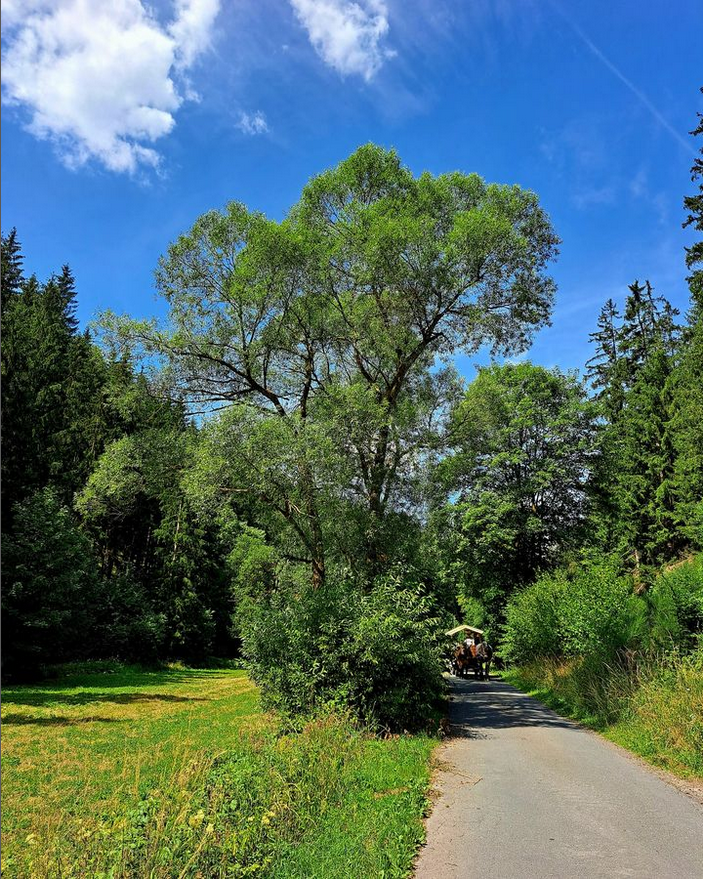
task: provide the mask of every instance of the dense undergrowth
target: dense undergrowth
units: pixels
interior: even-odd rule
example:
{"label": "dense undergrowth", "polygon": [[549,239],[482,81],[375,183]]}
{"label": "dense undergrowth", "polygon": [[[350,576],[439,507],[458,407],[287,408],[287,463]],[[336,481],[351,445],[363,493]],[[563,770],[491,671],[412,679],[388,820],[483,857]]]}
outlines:
{"label": "dense undergrowth", "polygon": [[513,666],[505,675],[510,682],[533,693],[554,708],[585,723],[656,764],[684,776],[703,776],[703,557],[699,556],[663,572],[645,593],[637,594],[630,579],[618,576],[610,563],[602,561],[544,577],[517,595],[508,607],[504,649]]}
{"label": "dense undergrowth", "polygon": [[344,715],[330,714],[292,724],[278,715],[261,712],[256,689],[241,671],[172,668],[154,671],[125,668],[99,673],[84,673],[37,686],[8,688],[3,702],[3,875],[10,877],[270,877],[399,877],[407,875],[422,835],[430,755],[437,740],[428,735],[376,738]]}

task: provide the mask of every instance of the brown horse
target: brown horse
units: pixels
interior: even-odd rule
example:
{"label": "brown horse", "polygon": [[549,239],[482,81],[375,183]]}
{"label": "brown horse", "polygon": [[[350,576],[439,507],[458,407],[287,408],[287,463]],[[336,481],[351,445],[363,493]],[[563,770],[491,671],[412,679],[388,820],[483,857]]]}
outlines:
{"label": "brown horse", "polygon": [[452,673],[459,677],[467,677],[469,672],[473,670],[477,678],[483,678],[483,672],[480,658],[476,654],[475,646],[468,647],[462,643],[455,648],[451,662],[452,669]]}

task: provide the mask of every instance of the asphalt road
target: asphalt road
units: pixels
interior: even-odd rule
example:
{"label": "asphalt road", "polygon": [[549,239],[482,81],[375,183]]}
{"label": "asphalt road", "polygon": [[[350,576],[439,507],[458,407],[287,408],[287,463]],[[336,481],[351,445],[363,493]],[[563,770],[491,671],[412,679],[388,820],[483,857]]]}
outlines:
{"label": "asphalt road", "polygon": [[453,696],[451,710],[452,736],[438,752],[442,765],[435,786],[440,793],[427,823],[427,842],[418,859],[415,879],[572,879],[610,879],[624,876],[639,879],[703,879],[703,806],[617,748],[573,724],[508,685],[498,681],[484,682],[452,679]]}

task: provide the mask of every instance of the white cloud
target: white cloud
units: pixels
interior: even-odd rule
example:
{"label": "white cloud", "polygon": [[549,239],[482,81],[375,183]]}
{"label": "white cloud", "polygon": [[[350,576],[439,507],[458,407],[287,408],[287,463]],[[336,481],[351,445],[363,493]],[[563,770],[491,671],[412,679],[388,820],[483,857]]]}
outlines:
{"label": "white cloud", "polygon": [[359,74],[369,81],[379,69],[386,58],[390,57],[395,53],[383,48],[381,44],[389,29],[387,10],[384,0],[360,0],[356,3],[345,0],[289,0],[299,20],[308,33],[311,43],[322,60],[341,74]]}
{"label": "white cloud", "polygon": [[268,132],[268,126],[264,114],[260,111],[256,111],[252,113],[241,112],[237,126],[244,134],[251,135],[256,135]]}
{"label": "white cloud", "polygon": [[169,32],[175,41],[177,49],[177,63],[184,68],[190,67],[197,57],[209,47],[213,23],[219,11],[220,0],[176,0],[175,6],[176,12],[176,18],[169,27]]}
{"label": "white cloud", "polygon": [[24,106],[31,113],[27,128],[38,138],[54,141],[64,162],[73,168],[95,158],[112,171],[134,173],[141,165],[158,166],[160,154],[150,145],[173,130],[175,113],[185,99],[174,76],[186,70],[207,47],[220,0],[176,0],[174,19],[163,27],[139,0],[5,0],[3,7],[3,98],[6,103]]}

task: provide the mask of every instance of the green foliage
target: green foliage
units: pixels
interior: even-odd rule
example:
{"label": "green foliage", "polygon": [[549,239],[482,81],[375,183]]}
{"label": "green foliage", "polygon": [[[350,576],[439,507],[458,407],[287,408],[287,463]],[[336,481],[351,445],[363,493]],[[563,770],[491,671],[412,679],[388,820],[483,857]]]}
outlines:
{"label": "green foliage", "polygon": [[630,286],[622,320],[613,302],[609,300],[601,313],[598,332],[590,335],[597,347],[588,369],[603,419],[600,429],[599,456],[591,475],[590,492],[593,500],[595,543],[603,548],[616,549],[642,579],[663,562],[675,557],[685,547],[689,525],[682,522],[683,495],[692,496],[687,490],[682,491],[682,473],[689,471],[693,459],[683,446],[692,444],[682,436],[682,411],[685,407],[679,358],[680,329],[675,322],[678,312],[662,297],[655,297],[649,281],[643,286],[636,281]]}
{"label": "green foliage", "polygon": [[517,665],[507,676],[509,681],[532,692],[558,710],[590,724],[641,755],[680,774],[701,773],[701,731],[703,727],[703,671],[701,649],[703,626],[703,557],[697,557],[661,572],[647,592],[633,593],[631,578],[620,577],[612,561],[595,559],[573,571],[540,578],[509,602],[503,652]]}
{"label": "green foliage", "polygon": [[[105,574],[118,579],[123,575],[136,582],[150,612],[154,651],[162,655],[200,661],[216,651],[231,648],[230,623],[232,604],[225,573],[224,552],[215,523],[194,513],[181,484],[185,470],[191,466],[195,436],[189,432],[166,427],[148,427],[115,441],[108,446],[76,501],[84,525],[99,548]],[[129,657],[134,648],[146,650],[138,643],[124,646]]]}
{"label": "green foliage", "polygon": [[91,636],[92,611],[99,589],[99,574],[97,561],[89,541],[78,529],[69,510],[62,505],[55,489],[47,488],[18,504],[14,512],[15,534],[3,538],[3,586],[2,595],[3,655],[6,673],[16,676],[32,675],[42,663],[77,656]]}
{"label": "green foliage", "polygon": [[83,484],[102,446],[106,430],[106,419],[102,409],[102,390],[106,380],[106,366],[102,356],[88,338],[77,333],[76,308],[74,280],[67,266],[42,285],[33,275],[29,280],[22,277],[19,246],[14,231],[2,240],[4,262],[8,264],[8,277],[3,283],[2,335],[3,425],[2,483],[3,487],[3,530],[10,531],[14,505],[48,484],[54,486],[64,503],[70,504],[73,493]]}
{"label": "green foliage", "polygon": [[349,706],[358,716],[381,727],[394,729],[413,728],[426,724],[443,689],[439,645],[442,623],[422,587],[412,582],[412,572],[395,571],[377,579],[370,590],[344,578],[330,578],[324,590],[313,589],[300,570],[286,569],[279,572],[278,582],[264,598],[240,603],[238,621],[245,655],[267,703],[296,714],[327,705]]}
{"label": "green foliage", "polygon": [[[535,195],[516,186],[489,185],[476,175],[452,174],[415,178],[394,152],[368,144],[332,169],[312,179],[285,221],[275,223],[237,203],[205,214],[170,247],[158,266],[157,282],[171,309],[166,327],[106,315],[102,323],[110,340],[164,361],[173,387],[206,409],[232,407],[225,417],[232,491],[247,493],[259,527],[272,539],[279,530],[284,554],[308,559],[316,587],[324,584],[327,562],[359,558],[369,577],[382,571],[386,562],[385,517],[416,505],[417,461],[441,446],[441,422],[458,383],[452,370],[433,371],[436,358],[447,360],[458,350],[475,351],[484,344],[501,353],[525,349],[535,330],[548,320],[555,285],[545,270],[556,252],[557,238]],[[354,527],[346,547],[330,544],[338,519],[350,512]]]}
{"label": "green foliage", "polygon": [[[669,428],[675,456],[671,481],[671,489],[674,501],[674,514],[679,531],[688,543],[695,548],[703,549],[703,306],[692,309],[683,347],[677,367],[670,376],[668,390],[672,397]],[[701,284],[701,301],[703,301],[703,278]],[[697,273],[703,276],[703,269]]]}
{"label": "green foliage", "polygon": [[513,597],[507,605],[502,651],[509,660],[518,664],[528,662],[536,657],[551,656],[569,657],[598,655],[602,661],[611,661],[626,647],[635,645],[643,629],[644,601],[633,593],[631,580],[618,575],[617,565],[609,558],[579,565],[575,570],[564,570],[540,577]]}
{"label": "green foliage", "polygon": [[650,632],[651,641],[656,648],[667,650],[678,648],[685,650],[702,643],[703,633],[703,555],[696,558],[679,564],[664,572],[656,579],[645,597],[649,606]]}
{"label": "green foliage", "polygon": [[560,610],[561,654],[574,656],[597,654],[606,659],[614,658],[622,650],[637,643],[642,634],[644,610],[641,600],[633,592],[631,579],[618,574],[618,567],[611,558],[591,562],[579,567],[569,578]]}
{"label": "green foliage", "polygon": [[449,494],[455,497],[448,509],[448,522],[441,527],[454,530],[452,553],[462,564],[457,570],[459,593],[479,599],[493,622],[499,620],[505,598],[518,586],[531,582],[540,570],[551,568],[581,539],[586,510],[586,475],[594,450],[595,408],[586,399],[583,385],[575,376],[526,363],[482,368],[451,416],[454,452],[442,461],[437,472]]}
{"label": "green foliage", "polygon": [[[84,642],[84,649],[88,656],[118,657],[125,661],[149,664],[157,664],[166,654],[167,618],[141,583],[134,577],[126,573],[102,579],[91,609],[92,626]],[[68,654],[75,659],[75,648]]]}
{"label": "green foliage", "polygon": [[519,663],[527,662],[537,656],[547,656],[558,655],[562,648],[560,627],[565,595],[568,585],[567,579],[562,571],[554,574],[542,576],[533,584],[524,588],[516,593],[507,604],[505,615],[506,619],[501,646],[501,652],[508,660]]}
{"label": "green foliage", "polygon": [[[703,317],[703,269],[701,265],[703,261],[703,240],[699,240],[686,250],[686,264],[692,272],[688,280],[694,307],[692,324],[699,320]],[[683,227],[692,226],[697,231],[703,233],[703,145],[699,151],[701,155],[696,157],[691,168],[691,177],[692,181],[700,180],[696,194],[684,198],[684,206],[687,212],[687,217]],[[696,137],[703,137],[703,114],[698,113],[698,124],[691,134]]]}

